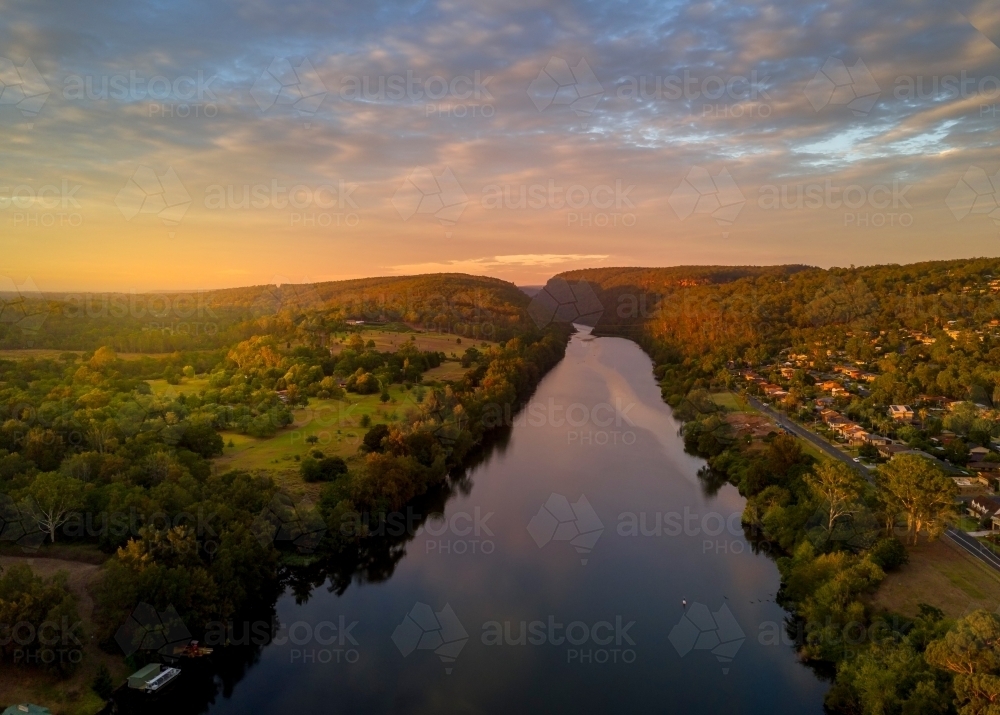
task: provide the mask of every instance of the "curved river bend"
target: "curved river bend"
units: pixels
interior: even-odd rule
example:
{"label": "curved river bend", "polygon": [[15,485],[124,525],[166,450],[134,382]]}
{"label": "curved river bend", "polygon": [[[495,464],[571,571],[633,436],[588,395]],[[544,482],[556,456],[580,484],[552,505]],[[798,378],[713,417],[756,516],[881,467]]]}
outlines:
{"label": "curved river bend", "polygon": [[786,613],[773,602],[780,580],[772,559],[752,551],[738,523],[744,501],[729,484],[710,497],[696,475],[705,462],[684,453],[677,422],[661,399],[649,359],[634,342],[574,334],[564,360],[543,380],[526,409],[515,418],[509,439],[469,473],[471,488],[446,502],[443,519],[433,519],[411,540],[391,577],[379,583],[352,583],[341,595],[321,586],[301,605],[289,592],[275,607],[288,639],[265,646],[243,677],[207,708],[210,713],[510,713],[664,711],[676,713],[821,713],[826,684],[797,661],[793,648],[780,640]]}

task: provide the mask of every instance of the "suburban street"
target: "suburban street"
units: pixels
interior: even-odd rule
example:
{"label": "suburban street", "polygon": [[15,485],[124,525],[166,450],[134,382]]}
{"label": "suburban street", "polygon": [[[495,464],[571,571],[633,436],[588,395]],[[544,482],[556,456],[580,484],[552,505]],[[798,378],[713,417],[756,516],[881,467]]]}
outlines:
{"label": "suburban street", "polygon": [[[847,464],[861,473],[869,482],[874,483],[874,478],[870,470],[858,463],[854,462],[852,458],[834,447],[820,437],[753,397],[746,395],[747,401],[755,409],[774,420],[779,426],[800,437],[832,457]],[[994,569],[1000,570],[1000,557],[984,547],[975,539],[952,527],[947,527],[945,534],[951,541],[968,553]]]}
{"label": "suburban street", "polygon": [[974,556],[994,569],[1000,571],[1000,558],[974,538],[963,532],[952,527],[947,527],[945,534],[952,542],[956,544],[968,553]]}
{"label": "suburban street", "polygon": [[752,407],[774,420],[781,427],[810,443],[830,456],[843,462],[856,470],[871,482],[873,478],[870,471],[843,452],[834,447],[817,435],[753,397],[747,394],[747,400]]}

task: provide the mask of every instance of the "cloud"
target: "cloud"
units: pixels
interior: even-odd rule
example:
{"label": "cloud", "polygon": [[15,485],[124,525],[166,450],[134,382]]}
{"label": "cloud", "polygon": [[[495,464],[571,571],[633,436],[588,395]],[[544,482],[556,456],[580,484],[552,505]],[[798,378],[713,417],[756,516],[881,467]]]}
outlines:
{"label": "cloud", "polygon": [[606,261],[610,256],[606,254],[521,254],[519,255],[506,255],[398,265],[390,266],[392,271],[404,274],[415,274],[449,272],[473,273],[494,272],[518,268],[555,268],[564,269],[565,264],[582,263],[589,265]]}
{"label": "cloud", "polygon": [[[31,277],[49,290],[81,286],[123,288],[205,286],[314,272],[317,261],[336,267],[337,276],[366,275],[389,254],[397,272],[454,270],[492,273],[519,280],[618,257],[649,264],[802,260],[823,266],[993,253],[992,239],[971,222],[955,223],[944,198],[971,164],[993,174],[1000,166],[996,137],[1000,98],[979,92],[979,82],[1000,74],[995,15],[989,0],[964,0],[956,5],[905,0],[874,4],[848,0],[833,6],[780,0],[764,3],[636,4],[463,0],[413,6],[398,1],[361,5],[255,0],[232,8],[188,1],[149,9],[118,0],[92,7],[38,0],[0,28],[0,46],[13,67],[34,66],[50,91],[36,117],[0,102],[5,181],[38,187],[68,179],[81,185],[81,240],[54,251],[52,231],[0,214],[13,243],[5,255],[7,273]],[[758,185],[827,181],[839,184],[903,181],[920,187],[911,227],[849,232],[840,215],[761,213],[756,206]],[[635,222],[581,215],[574,226],[556,211],[483,211],[476,201],[484,186],[509,183],[595,186],[634,185]],[[346,211],[206,211],[206,186],[335,185],[340,179],[357,186],[357,225],[346,230]],[[138,166],[175,169],[192,200],[170,246],[160,221],[125,220],[113,201]],[[725,241],[713,221],[679,220],[668,199],[694,167],[726,168],[748,201]],[[402,219],[392,199],[414,167],[452,170],[470,200],[446,240],[437,220]],[[164,98],[67,98],[66,85],[76,76],[97,92],[107,79],[133,76],[146,84],[159,77],[171,87]],[[540,111],[529,88],[543,74],[556,83],[553,103]],[[964,73],[976,80],[972,94],[951,96],[939,86],[943,78]],[[185,78],[211,80],[211,101],[184,100]],[[383,90],[401,78],[415,89],[396,97]],[[850,72],[860,61],[867,72],[858,86]],[[879,87],[877,102],[850,105]],[[573,112],[571,103],[599,95],[600,99]],[[355,79],[368,93],[344,96]],[[572,72],[584,58],[593,78]],[[489,91],[469,94],[479,76]],[[900,97],[907,80],[922,90]],[[675,79],[689,89],[674,97]],[[641,92],[622,91],[631,81]]]}

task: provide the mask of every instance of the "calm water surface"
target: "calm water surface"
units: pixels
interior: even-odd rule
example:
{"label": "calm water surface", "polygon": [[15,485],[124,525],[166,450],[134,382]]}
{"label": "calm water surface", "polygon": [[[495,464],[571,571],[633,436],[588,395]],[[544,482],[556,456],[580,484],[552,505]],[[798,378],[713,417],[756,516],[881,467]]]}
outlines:
{"label": "calm water surface", "polygon": [[[544,379],[525,411],[516,418],[508,440],[468,474],[468,489],[446,501],[443,519],[433,519],[408,543],[391,576],[378,583],[353,581],[340,596],[325,583],[301,603],[289,591],[275,607],[293,642],[266,645],[241,676],[230,680],[206,710],[202,704],[189,710],[213,713],[509,713],[664,711],[679,713],[819,713],[827,685],[797,661],[791,646],[770,643],[787,614],[773,602],[780,580],[772,559],[753,552],[738,526],[744,500],[728,485],[709,497],[696,474],[704,461],[684,453],[676,422],[661,399],[648,358],[634,342],[616,338],[594,338],[582,332],[573,337],[564,360]],[[342,640],[328,624],[310,640],[309,631],[324,622],[351,628]],[[521,623],[532,624],[523,640]]]}

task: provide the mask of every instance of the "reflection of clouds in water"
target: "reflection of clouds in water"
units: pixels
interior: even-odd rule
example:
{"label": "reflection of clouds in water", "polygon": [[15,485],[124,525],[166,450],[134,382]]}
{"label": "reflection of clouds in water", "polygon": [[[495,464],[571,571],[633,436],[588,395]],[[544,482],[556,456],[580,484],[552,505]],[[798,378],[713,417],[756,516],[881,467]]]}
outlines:
{"label": "reflection of clouds in water", "polygon": [[[625,366],[611,367],[603,362],[604,348],[613,338],[605,338],[588,342],[584,364],[604,379],[612,404],[619,400],[623,406],[634,405],[628,412],[628,417],[636,428],[650,432],[675,467],[673,471],[682,475],[693,484],[699,484],[696,473],[690,467],[692,461],[701,461],[686,454],[678,454],[677,448],[680,443],[677,433],[680,424],[672,415],[668,406],[662,402],[654,406],[644,402],[630,381],[620,372]],[[646,362],[644,371],[629,371],[637,379],[649,379],[652,394],[660,395],[652,376],[651,363],[643,352],[638,353]]]}

